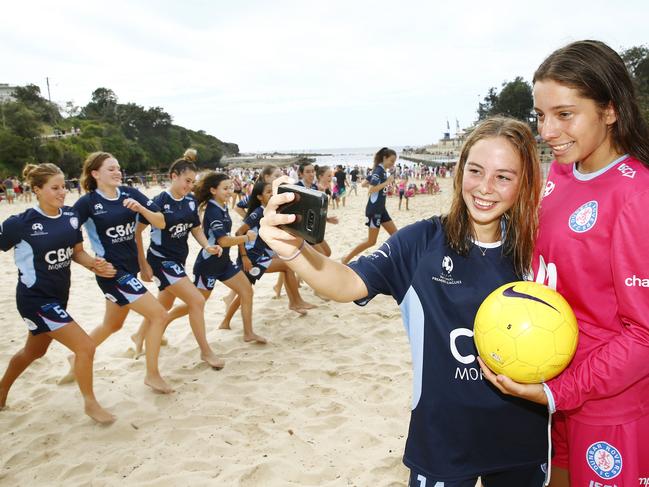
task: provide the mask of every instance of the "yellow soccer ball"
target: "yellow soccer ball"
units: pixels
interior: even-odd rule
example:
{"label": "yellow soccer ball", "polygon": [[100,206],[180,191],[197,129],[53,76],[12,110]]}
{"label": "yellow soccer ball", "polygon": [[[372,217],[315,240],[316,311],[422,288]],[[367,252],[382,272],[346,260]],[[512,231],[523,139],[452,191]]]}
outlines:
{"label": "yellow soccer ball", "polygon": [[474,326],[474,338],[479,355],[488,367],[496,373],[505,375],[520,383],[540,383],[555,377],[568,366],[576,350],[578,339],[578,328],[575,316],[569,304],[560,294],[544,285],[532,282],[522,281],[505,284],[494,291],[482,302],[476,316]]}

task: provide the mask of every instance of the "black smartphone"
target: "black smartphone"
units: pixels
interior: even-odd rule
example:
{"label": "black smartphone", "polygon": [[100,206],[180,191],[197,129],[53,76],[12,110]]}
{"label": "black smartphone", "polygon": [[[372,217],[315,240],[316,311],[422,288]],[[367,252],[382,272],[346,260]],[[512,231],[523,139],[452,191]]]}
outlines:
{"label": "black smartphone", "polygon": [[280,225],[281,228],[295,236],[301,237],[311,244],[316,244],[321,243],[324,239],[328,205],[328,196],[323,192],[306,188],[302,186],[291,184],[281,184],[278,189],[278,194],[289,192],[295,193],[294,201],[281,205],[276,212],[283,214],[295,214],[296,218],[293,223],[285,225]]}

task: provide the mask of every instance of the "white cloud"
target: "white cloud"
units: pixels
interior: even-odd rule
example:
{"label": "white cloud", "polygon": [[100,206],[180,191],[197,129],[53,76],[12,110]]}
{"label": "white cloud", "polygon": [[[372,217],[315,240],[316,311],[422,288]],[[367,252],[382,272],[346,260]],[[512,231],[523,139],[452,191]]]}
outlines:
{"label": "white cloud", "polygon": [[453,126],[456,116],[465,125],[474,119],[479,96],[520,74],[529,80],[535,68],[551,50],[574,39],[600,38],[617,49],[645,43],[647,7],[639,0],[613,5],[599,1],[524,3],[511,1],[483,2],[347,1],[333,0],[326,2],[123,2],[14,2],[3,7],[3,17],[20,21],[4,22],[0,37],[0,51],[5,69],[0,82],[39,84],[45,91],[45,76],[50,78],[53,99],[62,102],[72,99],[85,105],[95,87],[111,87],[122,101],[164,107],[180,125],[204,130],[224,140],[237,142],[244,150],[296,147],[356,146],[394,144],[420,144],[436,140],[449,118]]}

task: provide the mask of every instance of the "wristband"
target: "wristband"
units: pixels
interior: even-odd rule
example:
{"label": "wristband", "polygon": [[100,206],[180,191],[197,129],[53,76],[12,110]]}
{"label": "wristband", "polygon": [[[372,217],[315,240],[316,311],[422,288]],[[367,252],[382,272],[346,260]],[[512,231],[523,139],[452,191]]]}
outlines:
{"label": "wristband", "polygon": [[304,238],[302,243],[297,250],[292,256],[288,257],[284,257],[278,254],[276,254],[280,260],[287,262],[287,261],[291,261],[298,257],[301,254],[306,242]]}

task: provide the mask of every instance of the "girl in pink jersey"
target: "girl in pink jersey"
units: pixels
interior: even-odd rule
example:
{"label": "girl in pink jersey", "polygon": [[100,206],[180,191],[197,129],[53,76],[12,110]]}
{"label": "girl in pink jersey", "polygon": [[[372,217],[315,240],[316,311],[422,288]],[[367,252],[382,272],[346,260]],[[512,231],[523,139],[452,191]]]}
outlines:
{"label": "girl in pink jersey", "polygon": [[579,323],[580,335],[577,352],[571,364],[561,375],[542,385],[518,384],[503,376],[496,376],[483,366],[486,377],[501,391],[547,405],[553,416],[554,475],[551,486],[595,487],[649,485],[649,342],[649,254],[646,250],[649,228],[644,219],[649,203],[649,130],[640,113],[631,79],[623,61],[615,51],[599,41],[579,41],[555,51],[540,65],[534,76],[534,100],[540,134],[552,150],[555,158],[548,176],[540,213],[540,227],[533,263],[536,280],[558,290],[572,305]]}

